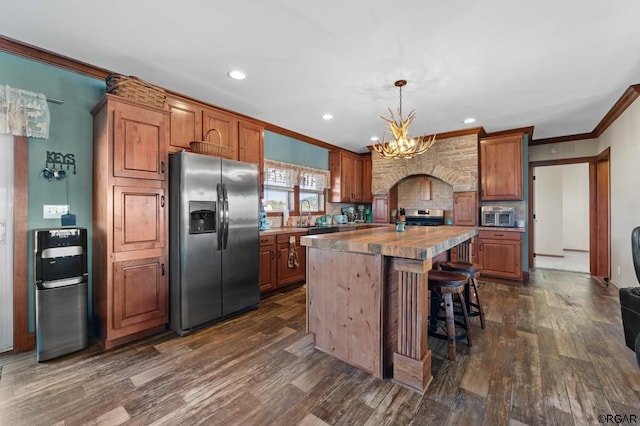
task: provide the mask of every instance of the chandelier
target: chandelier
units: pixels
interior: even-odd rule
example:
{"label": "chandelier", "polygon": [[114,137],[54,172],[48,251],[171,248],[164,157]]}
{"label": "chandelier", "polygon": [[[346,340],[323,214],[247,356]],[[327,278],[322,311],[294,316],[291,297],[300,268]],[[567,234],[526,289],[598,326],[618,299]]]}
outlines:
{"label": "chandelier", "polygon": [[373,145],[373,148],[384,158],[403,158],[410,159],[429,150],[435,141],[435,135],[428,137],[424,136],[411,138],[408,137],[408,127],[415,117],[415,110],[412,110],[405,119],[402,115],[402,87],[407,84],[407,80],[398,80],[394,84],[399,90],[400,94],[399,99],[398,117],[397,120],[390,108],[388,108],[391,118],[380,117],[389,124],[389,129],[383,133],[391,133],[393,137],[390,141],[386,141],[384,136],[381,142]]}

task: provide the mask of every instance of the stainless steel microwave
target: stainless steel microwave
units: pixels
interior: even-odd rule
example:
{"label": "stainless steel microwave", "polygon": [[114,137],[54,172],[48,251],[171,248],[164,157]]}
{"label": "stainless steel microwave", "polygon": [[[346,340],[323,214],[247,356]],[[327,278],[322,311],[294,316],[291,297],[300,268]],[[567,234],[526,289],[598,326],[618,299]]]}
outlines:
{"label": "stainless steel microwave", "polygon": [[515,208],[511,207],[485,206],[481,206],[481,226],[508,227],[515,227]]}

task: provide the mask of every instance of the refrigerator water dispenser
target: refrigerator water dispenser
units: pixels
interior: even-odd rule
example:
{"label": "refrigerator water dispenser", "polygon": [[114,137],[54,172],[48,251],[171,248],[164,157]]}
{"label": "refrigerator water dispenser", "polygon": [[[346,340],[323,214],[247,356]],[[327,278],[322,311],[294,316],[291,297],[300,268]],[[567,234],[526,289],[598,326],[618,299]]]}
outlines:
{"label": "refrigerator water dispenser", "polygon": [[216,232],[216,222],[215,218],[216,208],[216,202],[212,201],[190,201],[189,203],[190,221],[189,234],[211,233]]}

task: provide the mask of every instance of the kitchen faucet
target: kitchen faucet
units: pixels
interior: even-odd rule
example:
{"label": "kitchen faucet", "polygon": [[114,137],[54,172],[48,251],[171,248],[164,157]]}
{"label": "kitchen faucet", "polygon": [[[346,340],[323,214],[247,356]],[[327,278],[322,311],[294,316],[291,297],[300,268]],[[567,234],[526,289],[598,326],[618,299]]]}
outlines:
{"label": "kitchen faucet", "polygon": [[306,199],[301,201],[300,206],[300,216],[299,221],[301,227],[302,225],[303,208],[303,204],[306,202],[308,207],[308,211],[307,224],[308,227],[311,226],[311,217],[312,219],[311,212],[311,206],[309,200]]}

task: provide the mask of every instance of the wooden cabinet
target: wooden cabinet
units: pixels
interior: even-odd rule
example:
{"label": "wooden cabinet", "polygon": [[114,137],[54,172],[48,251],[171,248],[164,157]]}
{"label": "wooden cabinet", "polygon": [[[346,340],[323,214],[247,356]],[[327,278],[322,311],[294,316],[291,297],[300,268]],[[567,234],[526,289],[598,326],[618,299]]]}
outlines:
{"label": "wooden cabinet", "polygon": [[167,257],[159,257],[131,260],[114,263],[113,291],[113,325],[115,338],[122,337],[139,331],[140,327],[146,328],[150,326],[164,325],[167,321],[167,305],[168,301],[167,282],[168,277],[167,270]]}
{"label": "wooden cabinet", "polygon": [[[277,259],[277,286],[279,287],[304,281],[306,278],[306,248],[300,245],[300,238],[308,233],[306,232],[297,233],[283,234],[277,234],[277,251],[276,255]],[[296,250],[298,258],[298,267],[289,267],[290,238],[295,238]]]}
{"label": "wooden cabinet", "polygon": [[[341,202],[345,203],[364,202],[370,202],[371,174],[371,161],[366,161],[362,156],[342,150],[338,150],[329,152],[329,166],[331,177],[331,181],[330,202]],[[364,189],[366,175],[368,181],[367,185],[368,191]],[[368,170],[364,171],[367,166]]]}
{"label": "wooden cabinet", "polygon": [[94,117],[93,242],[93,299],[98,341],[107,349],[164,330],[168,317],[168,284],[167,169],[170,115],[168,111],[140,104],[107,93],[92,112]]}
{"label": "wooden cabinet", "polygon": [[259,283],[261,292],[265,292],[276,288],[277,284],[276,242],[275,235],[270,236],[260,236],[260,243],[259,259],[260,265],[260,276]]}
{"label": "wooden cabinet", "polygon": [[477,226],[479,212],[478,207],[477,192],[456,192],[453,196],[454,199],[453,204],[453,211],[454,225],[471,226]]}
{"label": "wooden cabinet", "polygon": [[522,280],[522,241],[520,232],[512,231],[497,231],[480,230],[478,233],[478,246],[479,263],[483,266],[482,275],[504,278]]}
{"label": "wooden cabinet", "polygon": [[[171,94],[167,99],[170,113],[169,151],[176,152],[183,149],[190,150],[190,141],[206,141],[220,144],[232,148],[234,153],[231,159],[258,164],[260,172],[260,198],[263,198],[264,131],[264,125],[260,122],[238,116],[213,107]],[[212,129],[217,129],[220,133],[220,139],[216,131],[208,132]]]}
{"label": "wooden cabinet", "polygon": [[[232,159],[238,160],[238,119],[234,116],[219,110],[205,108],[203,111],[202,128],[203,141],[218,143],[232,149],[234,153]],[[220,133],[220,138],[217,132],[208,132],[213,129],[217,129]]]}
{"label": "wooden cabinet", "polygon": [[238,160],[246,162],[258,164],[260,176],[259,185],[259,199],[263,199],[264,189],[264,127],[256,123],[240,120],[238,126]]}
{"label": "wooden cabinet", "polygon": [[362,173],[362,202],[366,202],[371,203],[373,199],[372,190],[372,161],[371,152],[366,154],[360,154],[363,160]]}
{"label": "wooden cabinet", "polygon": [[372,204],[373,216],[373,223],[389,223],[389,216],[388,199],[387,195],[374,195]]}
{"label": "wooden cabinet", "polygon": [[168,140],[166,130],[166,116],[155,110],[147,110],[124,103],[119,103],[113,111],[112,128],[113,142],[113,176],[141,179],[165,180],[167,164],[167,148]]}
{"label": "wooden cabinet", "polygon": [[190,141],[197,141],[202,139],[202,107],[176,97],[168,96],[167,102],[170,113],[170,141],[169,150],[173,152],[183,149],[190,150]]}
{"label": "wooden cabinet", "polygon": [[523,200],[523,182],[522,133],[498,136],[480,139],[480,151],[479,155],[480,169],[481,200],[485,201],[502,200]]}
{"label": "wooden cabinet", "polygon": [[[272,235],[261,235],[260,240],[260,286],[261,294],[280,287],[300,283],[306,281],[306,249],[300,243],[300,238],[307,234],[306,230],[296,232],[288,232]],[[298,258],[298,266],[289,268],[290,238],[295,238],[296,250]]]}

